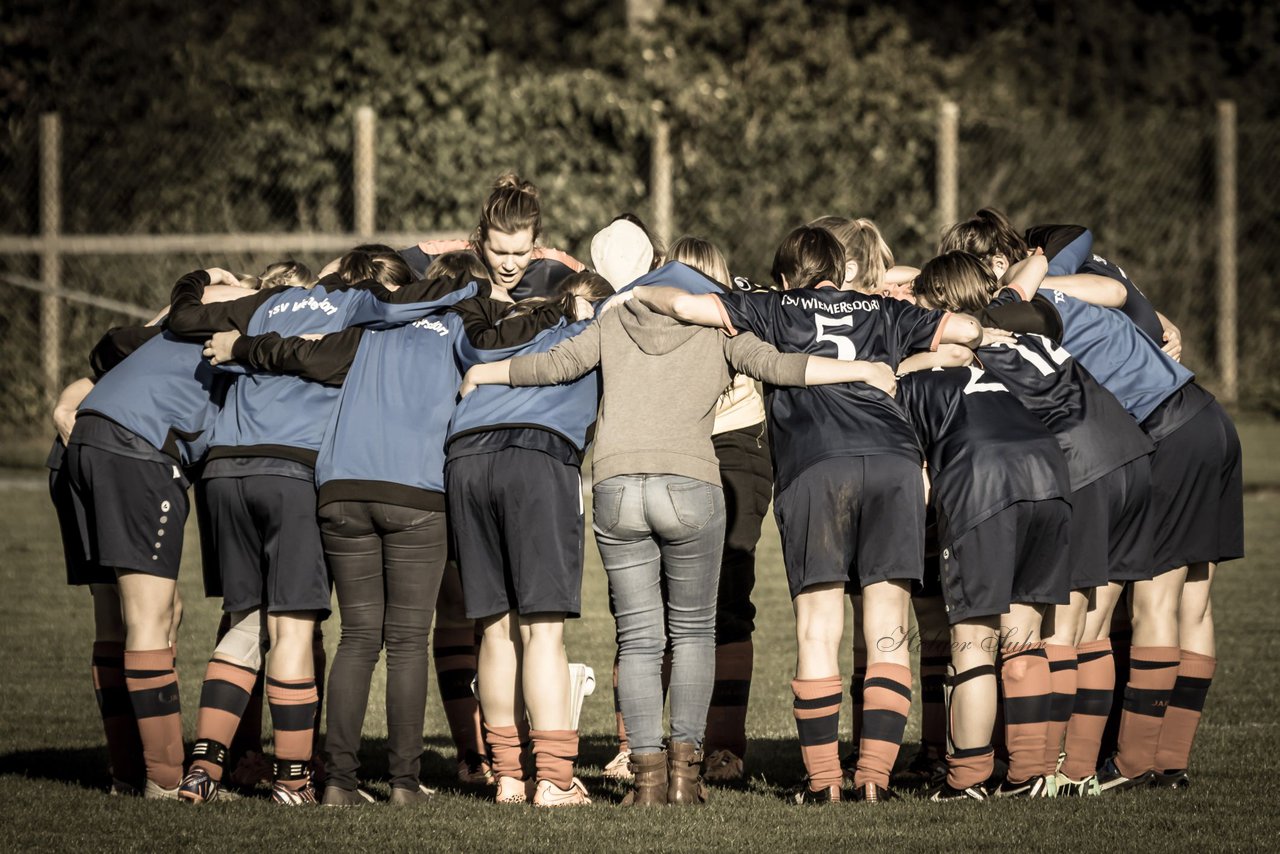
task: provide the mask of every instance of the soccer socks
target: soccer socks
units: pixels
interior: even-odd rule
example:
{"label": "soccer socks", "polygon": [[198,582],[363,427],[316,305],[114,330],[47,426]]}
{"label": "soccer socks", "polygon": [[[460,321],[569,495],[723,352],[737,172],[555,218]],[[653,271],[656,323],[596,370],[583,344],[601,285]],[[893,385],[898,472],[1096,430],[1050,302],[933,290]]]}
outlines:
{"label": "soccer socks", "polygon": [[486,721],[483,726],[489,756],[494,774],[520,780],[525,779],[522,761],[522,741],[520,733],[516,726],[492,726]]}
{"label": "soccer socks", "polygon": [[942,757],[946,750],[947,736],[947,727],[945,697],[945,684],[951,649],[949,640],[935,641],[922,641],[920,652],[920,671],[922,708],[921,733],[922,750],[930,757]]}
{"label": "soccer socks", "polygon": [[754,653],[752,640],[741,641],[716,645],[715,653],[715,680],[709,709],[704,746],[706,755],[718,749],[728,750],[741,759],[745,754],[747,745],[745,727],[753,667]]}
{"label": "soccer socks", "polygon": [[209,662],[202,688],[197,724],[197,739],[192,751],[192,768],[203,768],[213,781],[221,781],[227,763],[229,747],[234,738],[259,676],[255,669],[214,658]]}
{"label": "soccer socks", "polygon": [[1002,651],[1001,680],[1004,691],[1003,703],[1006,743],[1009,753],[1008,780],[1016,784],[1042,775],[1050,709],[1050,671],[1046,654],[1042,646],[1031,646],[1012,651]]}
{"label": "soccer socks", "polygon": [[447,720],[459,760],[465,759],[470,755],[485,756],[485,745],[481,722],[480,708],[471,686],[476,675],[478,640],[473,625],[459,628],[437,626],[433,634],[433,655],[439,688]]}
{"label": "soccer socks", "polygon": [[839,758],[838,739],[839,714],[842,697],[841,678],[837,675],[816,679],[794,679],[791,684],[794,696],[793,707],[803,762],[807,773],[810,791],[820,791],[840,784],[842,777]]}
{"label": "soccer socks", "polygon": [[1115,762],[1116,767],[1125,777],[1134,778],[1154,769],[1163,718],[1178,676],[1180,661],[1180,650],[1176,647],[1135,647],[1131,651],[1129,681],[1124,692],[1124,707],[1121,718]]}
{"label": "soccer socks", "polygon": [[869,665],[863,687],[864,706],[859,755],[854,781],[855,787],[861,788],[870,782],[882,787],[888,787],[890,774],[897,758],[911,705],[912,675],[910,668],[898,664],[878,662]]}
{"label": "soccer socks", "polygon": [[303,789],[310,779],[305,773],[312,757],[313,733],[318,703],[318,694],[314,678],[298,680],[277,680],[268,676],[266,682],[266,695],[273,725],[277,783],[292,789]]}
{"label": "soccer socks", "polygon": [[1060,770],[1066,777],[1078,781],[1096,775],[1100,746],[1111,708],[1116,678],[1111,639],[1084,642],[1076,647],[1077,669],[1077,687],[1075,700],[1065,736],[1066,758]]}
{"label": "soccer socks", "polygon": [[572,785],[574,767],[578,753],[579,738],[577,730],[532,730],[530,734],[536,767],[536,780],[548,780],[563,791]]}
{"label": "soccer socks", "polygon": [[260,670],[250,691],[248,700],[230,745],[231,756],[237,759],[249,752],[263,753],[262,736],[262,714],[265,689],[265,674]]}
{"label": "soccer socks", "polygon": [[92,654],[92,676],[98,705],[104,728],[112,778],[141,789],[145,778],[142,744],[124,673],[124,644],[117,642],[94,642]]}
{"label": "soccer socks", "polygon": [[1051,692],[1049,714],[1049,723],[1044,760],[1044,775],[1056,774],[1059,755],[1074,707],[1077,684],[1077,664],[1075,647],[1048,643],[1045,648],[1049,663]]}
{"label": "soccer socks", "polygon": [[124,652],[124,677],[138,726],[145,764],[147,778],[164,789],[176,789],[182,777],[183,753],[181,711],[177,677],[171,647],[156,650]]}
{"label": "soccer socks", "polygon": [[1154,768],[1159,771],[1185,770],[1188,766],[1189,756],[1205,702],[1216,668],[1216,658],[1182,649],[1177,676],[1164,717],[1159,739]]}

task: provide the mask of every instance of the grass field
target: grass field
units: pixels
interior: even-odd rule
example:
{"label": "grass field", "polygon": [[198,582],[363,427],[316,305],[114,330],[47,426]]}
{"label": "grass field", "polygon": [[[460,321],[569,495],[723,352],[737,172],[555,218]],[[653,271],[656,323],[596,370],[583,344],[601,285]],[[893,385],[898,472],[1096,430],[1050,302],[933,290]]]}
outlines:
{"label": "grass field", "polygon": [[[593,665],[601,683],[583,710],[580,772],[596,800],[593,807],[549,813],[527,807],[501,808],[450,788],[451,754],[434,684],[428,706],[423,778],[443,793],[422,809],[403,811],[380,805],[358,810],[284,809],[256,800],[193,807],[106,796],[105,749],[89,676],[91,617],[87,592],[65,586],[56,526],[37,472],[10,468],[0,478],[0,811],[0,847],[6,850],[375,850],[804,850],[1131,850],[1274,850],[1280,838],[1276,807],[1280,786],[1268,771],[1280,738],[1275,692],[1280,671],[1280,492],[1260,486],[1280,487],[1279,426],[1252,421],[1243,431],[1252,494],[1246,500],[1249,559],[1227,566],[1215,588],[1220,663],[1193,758],[1194,788],[1186,792],[1142,791],[1095,799],[939,805],[908,799],[874,809],[847,804],[825,809],[800,809],[783,801],[802,776],[788,687],[793,662],[793,623],[780,566],[777,534],[770,524],[761,543],[756,673],[750,708],[749,786],[744,790],[715,790],[709,808],[632,812],[612,807],[621,791],[601,781],[600,768],[615,752],[609,674],[614,648],[603,574],[591,543],[583,595],[585,616],[567,630],[570,657]],[[201,599],[194,531],[189,530],[182,590],[186,602],[179,661],[188,741],[193,737],[195,705],[217,618],[216,603]],[[376,794],[387,795],[379,680],[366,724],[363,760]],[[918,735],[918,715],[913,715],[902,757],[909,758]],[[331,656],[338,636],[337,615],[325,626]]]}

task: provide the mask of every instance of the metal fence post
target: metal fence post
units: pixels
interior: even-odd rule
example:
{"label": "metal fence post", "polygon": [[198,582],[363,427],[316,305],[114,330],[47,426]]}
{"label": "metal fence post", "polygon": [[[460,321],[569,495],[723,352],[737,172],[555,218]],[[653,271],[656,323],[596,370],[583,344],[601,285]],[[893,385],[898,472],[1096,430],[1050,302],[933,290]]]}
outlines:
{"label": "metal fence post", "polygon": [[60,170],[60,119],[58,113],[46,113],[40,117],[40,217],[41,233],[44,243],[41,253],[41,281],[44,291],[41,297],[40,328],[41,336],[41,358],[46,396],[51,405],[61,389],[60,349],[61,331],[61,304],[57,294],[60,284],[60,255],[53,242],[59,236],[61,223]]}
{"label": "metal fence post", "polygon": [[958,125],[959,109],[956,103],[948,100],[941,103],[938,118],[936,191],[938,227],[941,230],[956,222],[958,215]]}
{"label": "metal fence post", "polygon": [[1238,401],[1238,353],[1237,206],[1237,118],[1236,103],[1232,100],[1220,100],[1217,106],[1218,125],[1217,134],[1217,204],[1219,221],[1217,270],[1218,274],[1217,359],[1221,382],[1222,399],[1229,404]]}
{"label": "metal fence post", "polygon": [[355,112],[353,151],[353,187],[355,232],[363,236],[372,235],[376,230],[376,154],[375,137],[376,115],[370,106],[361,106]]}
{"label": "metal fence post", "polygon": [[673,236],[673,171],[670,147],[670,123],[660,112],[655,121],[654,134],[651,145],[651,202],[653,213],[654,232],[664,244],[669,246]]}

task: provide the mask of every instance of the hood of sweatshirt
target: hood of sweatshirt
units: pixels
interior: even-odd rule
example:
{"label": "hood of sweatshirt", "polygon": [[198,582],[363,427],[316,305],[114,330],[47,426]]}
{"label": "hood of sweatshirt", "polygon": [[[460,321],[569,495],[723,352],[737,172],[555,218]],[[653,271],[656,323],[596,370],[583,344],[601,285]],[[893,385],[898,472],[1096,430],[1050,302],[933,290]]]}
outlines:
{"label": "hood of sweatshirt", "polygon": [[621,327],[641,351],[648,355],[659,356],[673,352],[698,335],[709,331],[706,327],[685,324],[664,315],[652,311],[635,300],[629,300],[615,311]]}

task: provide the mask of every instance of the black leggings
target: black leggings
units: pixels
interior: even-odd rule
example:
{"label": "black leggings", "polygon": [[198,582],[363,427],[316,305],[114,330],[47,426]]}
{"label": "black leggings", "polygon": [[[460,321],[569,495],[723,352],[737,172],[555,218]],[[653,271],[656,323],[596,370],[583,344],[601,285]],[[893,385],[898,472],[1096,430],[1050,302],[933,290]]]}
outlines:
{"label": "black leggings", "polygon": [[716,623],[716,644],[720,645],[749,640],[753,634],[756,610],[750,598],[755,584],[755,551],[761,532],[762,522],[770,504],[773,483],[771,457],[764,422],[746,428],[714,435],[713,441],[719,462],[726,507],[726,530],[718,593]]}
{"label": "black leggings", "polygon": [[446,513],[375,502],[338,501],[325,504],[319,511],[324,548],[335,585],[341,617],[341,636],[329,675],[325,763],[330,782],[347,791],[357,788],[358,752],[374,667],[384,644],[387,650],[386,714],[388,730],[389,769],[392,787],[417,790],[427,689],[430,629],[446,559]]}

